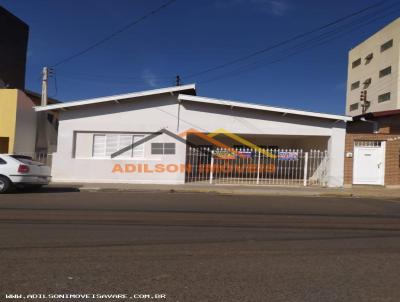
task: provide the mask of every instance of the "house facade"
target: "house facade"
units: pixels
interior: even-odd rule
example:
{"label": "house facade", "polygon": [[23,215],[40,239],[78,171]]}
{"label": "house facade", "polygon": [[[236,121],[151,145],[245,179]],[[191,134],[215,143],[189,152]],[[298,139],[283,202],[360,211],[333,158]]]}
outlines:
{"label": "house facade", "polygon": [[16,89],[0,89],[0,153],[35,153],[36,129],[36,114],[33,108],[35,105],[32,101],[23,91]]}
{"label": "house facade", "polygon": [[[56,149],[57,137],[57,113],[46,113],[46,118],[45,129],[39,129],[37,121],[39,115],[35,112],[34,107],[40,104],[40,96],[35,93],[18,89],[0,89],[0,153],[23,154],[30,156],[35,157],[38,152],[38,141],[45,140],[45,152],[51,152]],[[57,103],[52,98],[49,103]]]}
{"label": "house facade", "polygon": [[215,143],[233,148],[239,143],[251,142],[252,146],[260,146],[290,150],[326,150],[328,157],[325,179],[328,186],[342,186],[344,177],[343,165],[346,122],[352,118],[342,116],[309,112],[233,101],[201,97],[197,96],[194,84],[93,99],[51,105],[34,108],[39,112],[57,112],[59,120],[57,152],[53,154],[52,176],[54,181],[63,182],[106,182],[180,184],[187,182],[187,171],[181,168],[189,164],[188,154],[189,146],[210,146]]}
{"label": "house facade", "polygon": [[345,149],[345,186],[360,185],[379,185],[389,187],[396,187],[400,186],[400,110],[385,111],[370,113],[356,117],[347,126],[347,131]]}

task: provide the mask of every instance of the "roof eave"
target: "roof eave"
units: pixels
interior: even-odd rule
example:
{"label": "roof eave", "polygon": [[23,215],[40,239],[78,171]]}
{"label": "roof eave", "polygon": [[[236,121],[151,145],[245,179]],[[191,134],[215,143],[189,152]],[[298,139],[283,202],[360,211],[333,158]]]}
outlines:
{"label": "roof eave", "polygon": [[165,94],[183,91],[188,90],[196,90],[196,84],[187,84],[189,85],[176,86],[158,89],[137,92],[111,96],[89,99],[68,102],[43,106],[35,106],[34,108],[36,112],[44,111],[59,110],[67,109],[73,107],[89,105],[111,102],[122,100],[126,100],[134,98],[150,96],[161,94]]}
{"label": "roof eave", "polygon": [[348,116],[345,116],[329,114],[313,112],[304,111],[300,110],[275,107],[259,104],[251,104],[242,102],[227,100],[217,99],[181,94],[178,97],[179,100],[184,101],[191,101],[219,105],[235,107],[267,111],[281,113],[286,115],[288,114],[306,116],[320,118],[329,119],[337,121],[346,121],[344,122],[352,121],[352,117]]}

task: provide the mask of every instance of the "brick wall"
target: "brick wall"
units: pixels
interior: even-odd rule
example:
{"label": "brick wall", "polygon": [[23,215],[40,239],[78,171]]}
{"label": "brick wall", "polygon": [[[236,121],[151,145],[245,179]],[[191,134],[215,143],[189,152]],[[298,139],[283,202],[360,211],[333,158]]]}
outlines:
{"label": "brick wall", "polygon": [[[345,150],[345,154],[348,152],[352,152],[354,157],[354,141],[359,140],[367,141],[370,140],[377,140],[386,141],[385,173],[385,186],[395,186],[400,185],[400,170],[399,166],[400,136],[398,135],[372,134],[351,134],[346,134]],[[353,174],[353,157],[349,158],[345,156],[344,179],[344,185],[351,185],[353,180],[352,178]]]}

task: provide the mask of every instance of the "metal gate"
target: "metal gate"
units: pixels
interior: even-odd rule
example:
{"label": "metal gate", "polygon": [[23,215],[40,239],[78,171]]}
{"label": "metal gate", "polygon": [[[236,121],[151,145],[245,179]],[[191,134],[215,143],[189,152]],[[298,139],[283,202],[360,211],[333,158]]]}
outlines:
{"label": "metal gate", "polygon": [[205,147],[188,147],[186,162],[186,182],[201,182],[213,184],[249,184],[272,185],[293,185],[298,186],[317,185],[322,186],[326,185],[327,163],[327,151],[313,150],[306,152],[299,149],[220,149],[213,149]]}

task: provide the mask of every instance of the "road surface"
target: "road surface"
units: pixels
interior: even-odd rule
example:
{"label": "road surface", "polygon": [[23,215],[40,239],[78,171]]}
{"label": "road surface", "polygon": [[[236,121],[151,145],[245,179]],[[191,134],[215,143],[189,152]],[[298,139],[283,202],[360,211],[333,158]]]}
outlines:
{"label": "road surface", "polygon": [[[239,196],[183,193],[81,192],[46,191],[38,193],[1,195],[0,203],[0,301],[11,301],[6,295],[22,295],[26,298],[46,297],[29,301],[250,301],[325,301],[400,301],[400,201],[344,198]],[[82,299],[54,299],[66,294],[88,294]],[[91,299],[96,295],[113,295],[103,299]]]}

